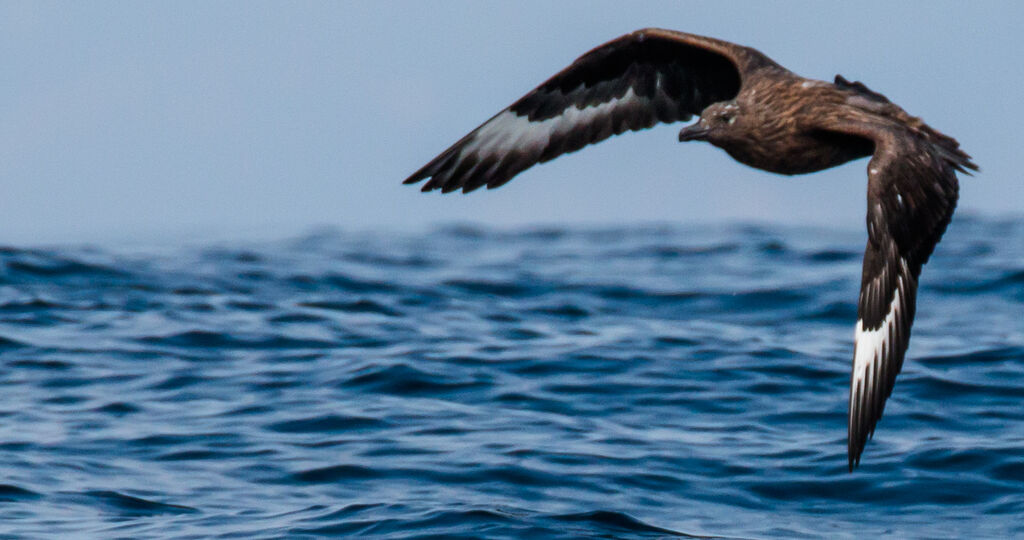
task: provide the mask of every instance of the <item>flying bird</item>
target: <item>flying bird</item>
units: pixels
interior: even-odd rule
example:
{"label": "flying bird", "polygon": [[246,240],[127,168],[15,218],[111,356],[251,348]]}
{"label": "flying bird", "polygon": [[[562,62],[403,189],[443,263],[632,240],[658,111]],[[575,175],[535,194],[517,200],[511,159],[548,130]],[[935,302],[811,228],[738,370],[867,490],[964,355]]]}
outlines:
{"label": "flying bird", "polygon": [[421,190],[461,191],[499,187],[527,168],[627,131],[643,130],[658,124],[699,119],[679,132],[679,141],[705,141],[722,149],[739,162],[763,170],[788,175],[811,173],[871,155],[867,170],[867,240],[858,305],[848,411],[848,467],[852,471],[883,412],[904,359],[914,318],[918,277],[951,219],[958,197],[958,174],[979,169],[954,139],[934,129],[860,82],[851,82],[837,75],[832,83],[797,76],[755,49],[711,38],[663,29],[642,29],[598,46],[462,138],[404,181],[409,184],[427,180]]}

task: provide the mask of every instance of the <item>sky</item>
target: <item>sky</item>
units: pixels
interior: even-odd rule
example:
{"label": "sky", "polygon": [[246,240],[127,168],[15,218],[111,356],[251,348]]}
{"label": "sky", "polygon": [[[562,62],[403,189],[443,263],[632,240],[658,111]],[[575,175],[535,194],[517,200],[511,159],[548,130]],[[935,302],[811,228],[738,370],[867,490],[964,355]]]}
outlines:
{"label": "sky", "polygon": [[597,44],[642,27],[657,26],[716,37],[755,47],[798,74],[831,81],[836,73],[867,84],[938,129],[957,138],[983,170],[961,182],[960,212],[994,216],[1021,215],[1024,191],[1016,160],[1022,151],[1024,65],[1018,31],[1024,23],[1024,4],[1017,2],[732,2],[564,0],[552,1],[55,2],[3,0],[0,11],[0,244],[102,243],[172,237],[269,238],[293,236],[323,225],[348,230],[418,230],[444,223],[480,223],[503,227],[527,225],[752,222],[864,228],[866,159],[814,175],[783,177],[744,167],[710,145],[675,141],[680,124],[620,136],[529,170],[501,189],[464,194],[424,194],[400,181],[466,133]]}

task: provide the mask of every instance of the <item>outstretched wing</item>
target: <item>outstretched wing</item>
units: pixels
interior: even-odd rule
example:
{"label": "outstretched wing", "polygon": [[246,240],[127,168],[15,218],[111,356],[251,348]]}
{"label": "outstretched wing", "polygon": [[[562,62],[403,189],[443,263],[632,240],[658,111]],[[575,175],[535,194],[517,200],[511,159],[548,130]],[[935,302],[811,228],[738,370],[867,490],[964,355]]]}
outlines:
{"label": "outstretched wing", "polygon": [[408,184],[428,180],[422,191],[440,189],[445,193],[461,189],[466,193],[485,185],[490,189],[500,186],[525,169],[625,131],[649,128],[657,123],[687,120],[712,103],[733,98],[740,90],[743,72],[756,63],[771,61],[753,50],[713,39],[660,29],[645,29],[623,36],[594,49],[470,133],[404,181]]}
{"label": "outstretched wing", "polygon": [[958,198],[958,183],[955,170],[978,169],[951,138],[933,138],[929,134],[902,128],[857,129],[857,134],[874,139],[875,152],[868,166],[868,204],[867,217],[868,239],[864,258],[849,401],[848,434],[849,467],[851,471],[858,464],[867,439],[872,436],[902,365],[908,344],[915,311],[916,292],[921,268],[928,260],[951,218]]}

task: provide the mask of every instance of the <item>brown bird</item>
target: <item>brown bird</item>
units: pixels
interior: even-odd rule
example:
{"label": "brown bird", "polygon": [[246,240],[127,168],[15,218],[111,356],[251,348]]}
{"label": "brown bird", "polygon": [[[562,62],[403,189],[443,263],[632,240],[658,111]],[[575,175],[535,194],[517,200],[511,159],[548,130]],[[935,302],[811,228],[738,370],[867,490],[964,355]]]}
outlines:
{"label": "brown bird", "polygon": [[872,435],[901,368],[910,337],[919,274],[949,223],[958,198],[957,171],[979,170],[955,140],[932,128],[875,91],[837,75],[833,84],[795,75],[755,49],[710,38],[663,29],[642,29],[597,47],[481,125],[405,180],[405,184],[428,180],[422,190],[471,191],[483,186],[497,188],[525,169],[626,131],[646,129],[660,122],[686,121],[699,114],[700,120],[680,130],[679,141],[708,141],[740,162],[759,169],[790,175],[814,172],[868,156],[867,241],[858,306],[848,414],[848,455],[850,472],[858,464],[867,439]]}

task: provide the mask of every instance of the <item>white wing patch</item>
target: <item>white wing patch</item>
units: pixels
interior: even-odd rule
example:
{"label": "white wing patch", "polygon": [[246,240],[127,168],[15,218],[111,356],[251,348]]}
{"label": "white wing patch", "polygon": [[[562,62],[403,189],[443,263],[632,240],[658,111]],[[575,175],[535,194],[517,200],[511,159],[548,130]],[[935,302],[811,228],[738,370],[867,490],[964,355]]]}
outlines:
{"label": "white wing patch", "polygon": [[479,128],[475,136],[462,150],[461,155],[502,155],[514,150],[521,150],[540,153],[545,149],[553,138],[566,135],[569,131],[579,126],[595,123],[600,118],[608,115],[617,107],[623,104],[640,100],[631,87],[622,97],[603,103],[581,109],[575,105],[567,108],[560,115],[540,121],[530,121],[527,116],[520,116],[507,109]]}
{"label": "white wing patch", "polygon": [[853,372],[853,384],[851,390],[851,397],[858,384],[867,383],[863,386],[869,389],[874,388],[875,380],[878,375],[877,370],[873,368],[875,360],[884,361],[884,355],[891,354],[894,344],[890,342],[890,337],[895,334],[895,326],[902,313],[901,291],[905,288],[902,275],[897,277],[897,286],[887,314],[881,326],[873,330],[864,329],[863,320],[858,320],[855,330],[855,350]]}

